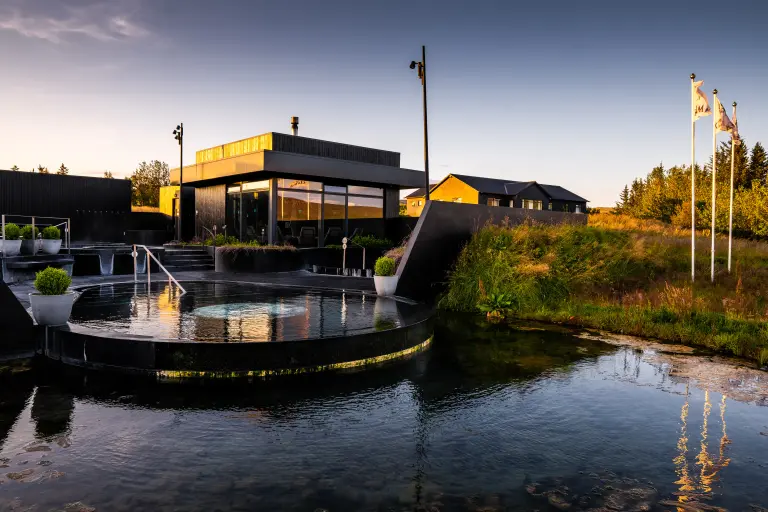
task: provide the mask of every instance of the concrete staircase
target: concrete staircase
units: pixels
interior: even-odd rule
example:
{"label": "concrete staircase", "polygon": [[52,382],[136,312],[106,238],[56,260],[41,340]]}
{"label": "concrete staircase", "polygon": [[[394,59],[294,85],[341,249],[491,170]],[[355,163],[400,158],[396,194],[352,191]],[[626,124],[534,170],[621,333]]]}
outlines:
{"label": "concrete staircase", "polygon": [[204,248],[165,248],[163,264],[169,272],[191,271],[214,270],[214,260]]}

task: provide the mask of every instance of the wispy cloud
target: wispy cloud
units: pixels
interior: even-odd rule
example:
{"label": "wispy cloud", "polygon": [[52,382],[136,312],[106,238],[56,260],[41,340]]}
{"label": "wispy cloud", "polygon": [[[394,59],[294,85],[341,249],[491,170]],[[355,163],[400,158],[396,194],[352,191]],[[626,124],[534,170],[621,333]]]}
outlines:
{"label": "wispy cloud", "polygon": [[55,43],[61,43],[76,37],[86,37],[101,41],[117,41],[145,37],[149,35],[149,31],[134,20],[139,7],[138,0],[99,1],[87,0],[7,0],[6,4],[0,7],[0,30],[9,30],[14,31],[26,37],[45,40]]}

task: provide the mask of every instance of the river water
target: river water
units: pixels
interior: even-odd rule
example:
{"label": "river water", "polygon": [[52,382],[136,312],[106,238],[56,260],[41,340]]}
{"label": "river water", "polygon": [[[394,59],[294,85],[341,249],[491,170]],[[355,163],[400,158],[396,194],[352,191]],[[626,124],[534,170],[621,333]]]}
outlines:
{"label": "river water", "polygon": [[703,354],[666,354],[664,347],[635,343],[627,346],[529,326],[512,329],[466,318],[442,318],[432,348],[410,360],[362,372],[240,385],[156,385],[79,373],[63,375],[49,368],[37,368],[0,381],[0,510],[141,510],[452,511],[544,510],[714,510],[708,507],[756,511],[768,505],[768,398],[765,373]]}

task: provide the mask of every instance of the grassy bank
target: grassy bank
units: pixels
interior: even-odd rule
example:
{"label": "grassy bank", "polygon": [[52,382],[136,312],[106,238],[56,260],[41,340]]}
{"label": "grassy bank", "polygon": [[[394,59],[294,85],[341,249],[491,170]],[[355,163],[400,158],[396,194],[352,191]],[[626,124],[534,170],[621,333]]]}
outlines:
{"label": "grassy bank", "polygon": [[734,240],[732,274],[727,272],[727,238],[717,239],[716,279],[714,284],[709,282],[709,239],[700,233],[697,245],[697,280],[693,286],[690,279],[690,232],[652,221],[647,222],[608,214],[591,215],[589,226],[520,225],[515,227],[489,226],[481,229],[462,251],[450,276],[448,289],[440,302],[441,309],[484,312],[496,317],[511,316],[519,318],[558,322],[703,346],[768,364],[768,243]]}

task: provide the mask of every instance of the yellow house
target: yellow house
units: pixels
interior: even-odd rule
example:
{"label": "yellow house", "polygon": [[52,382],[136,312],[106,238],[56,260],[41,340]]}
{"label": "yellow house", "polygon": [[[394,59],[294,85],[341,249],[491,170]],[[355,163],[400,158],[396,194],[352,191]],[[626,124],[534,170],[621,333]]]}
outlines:
{"label": "yellow house", "polygon": [[[571,212],[572,213],[586,213],[587,200],[559,186],[540,184],[534,181],[522,182],[455,174],[450,174],[430,189],[430,199],[436,201],[457,202],[493,206]],[[419,216],[425,204],[425,188],[420,188],[406,196],[408,216]]]}

